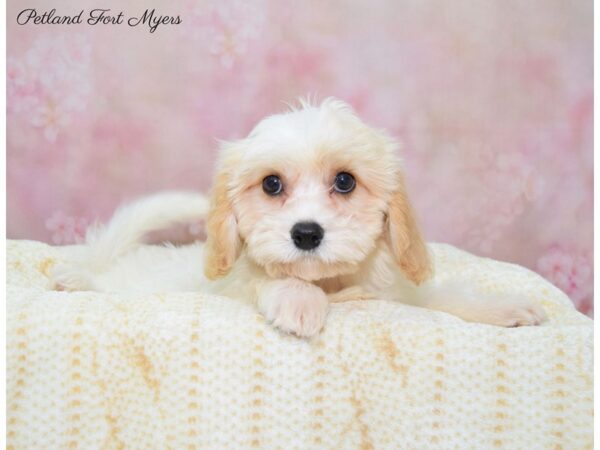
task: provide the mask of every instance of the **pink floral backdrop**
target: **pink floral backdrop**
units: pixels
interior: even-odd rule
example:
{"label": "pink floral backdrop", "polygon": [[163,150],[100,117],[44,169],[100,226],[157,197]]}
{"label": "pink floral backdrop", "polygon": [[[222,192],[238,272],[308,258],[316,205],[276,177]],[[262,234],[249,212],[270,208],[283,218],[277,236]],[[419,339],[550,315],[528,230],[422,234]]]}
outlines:
{"label": "pink floral backdrop", "polygon": [[[285,102],[309,94],[345,98],[369,123],[386,128],[403,141],[409,188],[429,240],[453,243],[472,252],[525,265],[563,289],[583,312],[592,315],[593,170],[592,1],[533,0],[492,2],[413,0],[388,1],[188,0],[167,2],[63,0],[23,2],[8,0],[8,148],[8,236],[65,244],[79,241],[87,224],[97,219],[105,220],[120,201],[165,188],[208,189],[211,180],[217,140],[241,137],[264,115],[282,110]],[[16,14],[25,7],[71,15],[99,7],[137,17],[147,8],[183,19],[180,25],[162,25],[152,34],[144,26],[110,25],[16,25]]]}

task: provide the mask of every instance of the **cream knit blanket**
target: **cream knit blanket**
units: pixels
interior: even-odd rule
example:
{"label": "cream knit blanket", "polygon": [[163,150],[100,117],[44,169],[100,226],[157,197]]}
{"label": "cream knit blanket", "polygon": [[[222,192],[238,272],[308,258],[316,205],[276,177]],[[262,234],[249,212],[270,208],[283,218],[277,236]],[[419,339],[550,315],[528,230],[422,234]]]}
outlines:
{"label": "cream knit blanket", "polygon": [[49,268],[61,258],[61,249],[30,241],[8,241],[7,439],[9,449],[239,449],[486,449],[583,449],[592,447],[593,386],[592,381],[592,320],[575,311],[567,297],[539,276],[519,266],[479,258],[447,245],[432,244],[438,278],[458,272],[471,276],[484,289],[496,291],[522,290],[545,306],[550,319],[543,326],[510,329],[466,323],[452,316],[382,300],[333,304],[324,333],[311,341],[283,335],[266,324],[253,307],[233,300],[194,293],[157,294],[152,296],[51,292],[47,288]]}

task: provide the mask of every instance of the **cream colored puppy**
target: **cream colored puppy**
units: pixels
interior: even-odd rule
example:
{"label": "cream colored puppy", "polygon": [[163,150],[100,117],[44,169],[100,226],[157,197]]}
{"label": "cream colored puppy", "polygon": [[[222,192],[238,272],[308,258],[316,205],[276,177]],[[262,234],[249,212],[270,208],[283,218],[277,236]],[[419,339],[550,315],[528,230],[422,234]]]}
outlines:
{"label": "cream colored puppy", "polygon": [[[441,285],[434,280],[431,261],[405,190],[397,143],[386,134],[363,123],[344,102],[328,98],[319,107],[303,103],[301,108],[268,117],[261,121],[245,139],[223,144],[207,217],[207,240],[204,246],[198,244],[181,248],[137,246],[144,233],[180,221],[195,219],[206,214],[207,205],[202,197],[194,194],[168,193],[145,199],[118,212],[106,229],[89,232],[88,247],[78,251],[75,265],[59,267],[54,278],[58,287],[69,289],[160,291],[197,289],[252,301],[269,322],[284,331],[303,336],[314,336],[324,326],[330,301],[372,298],[392,299],[454,314],[466,320],[503,326],[538,325],[545,317],[542,307],[520,296],[503,298],[475,293],[467,280],[457,280]],[[203,253],[205,279],[200,275],[201,253]]]}

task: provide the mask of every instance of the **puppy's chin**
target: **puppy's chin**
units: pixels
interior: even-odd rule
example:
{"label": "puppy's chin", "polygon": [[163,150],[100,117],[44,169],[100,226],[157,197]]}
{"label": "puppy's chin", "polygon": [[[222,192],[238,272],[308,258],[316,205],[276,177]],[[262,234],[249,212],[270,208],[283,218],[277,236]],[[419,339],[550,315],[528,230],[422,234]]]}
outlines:
{"label": "puppy's chin", "polygon": [[263,266],[268,275],[273,278],[292,277],[301,279],[307,281],[314,281],[354,273],[359,269],[359,262],[344,262],[326,263],[314,257],[312,258],[306,258],[295,262],[283,263],[270,263]]}

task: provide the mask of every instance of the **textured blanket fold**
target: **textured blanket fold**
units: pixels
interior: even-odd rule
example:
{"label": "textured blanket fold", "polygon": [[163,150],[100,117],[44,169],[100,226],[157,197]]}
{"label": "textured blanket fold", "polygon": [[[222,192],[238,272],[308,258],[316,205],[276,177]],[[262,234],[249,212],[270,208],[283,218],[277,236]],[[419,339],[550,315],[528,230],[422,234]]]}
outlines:
{"label": "textured blanket fold", "polygon": [[323,334],[309,341],[282,334],[269,326],[251,305],[229,299],[194,293],[123,295],[87,292],[66,293],[49,291],[47,274],[62,257],[61,249],[30,241],[8,241],[7,431],[8,449],[110,448],[170,449],[376,449],[593,448],[592,321],[575,310],[566,296],[539,276],[518,266],[480,258],[446,245],[432,244],[438,278],[466,274],[484,289],[503,292],[520,289],[544,306],[550,320],[542,326],[508,329],[464,322],[452,316],[383,300],[356,301],[333,305]]}

